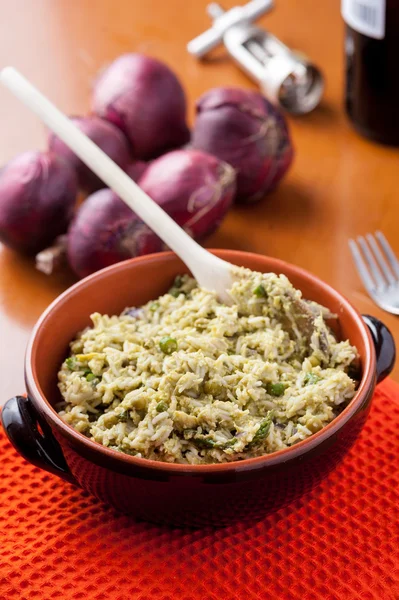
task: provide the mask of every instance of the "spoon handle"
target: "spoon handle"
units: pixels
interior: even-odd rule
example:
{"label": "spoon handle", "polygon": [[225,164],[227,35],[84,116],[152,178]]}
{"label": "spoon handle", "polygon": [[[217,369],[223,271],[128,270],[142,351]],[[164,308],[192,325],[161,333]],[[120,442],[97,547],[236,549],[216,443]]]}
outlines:
{"label": "spoon handle", "polygon": [[195,274],[201,274],[201,261],[207,262],[214,257],[198,244],[115,163],[68,118],[57,108],[17,70],[12,67],[6,67],[0,71],[0,81],[44,122],[64,143],[130,207],[181,259],[188,267],[197,279],[202,279]]}

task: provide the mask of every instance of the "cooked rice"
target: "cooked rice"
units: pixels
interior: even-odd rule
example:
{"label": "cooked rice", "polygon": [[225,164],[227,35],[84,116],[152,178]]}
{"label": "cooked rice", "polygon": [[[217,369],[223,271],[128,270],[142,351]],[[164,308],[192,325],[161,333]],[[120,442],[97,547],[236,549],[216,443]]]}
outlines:
{"label": "cooked rice", "polygon": [[231,307],[220,303],[215,294],[201,288],[188,276],[178,277],[168,293],[140,308],[127,309],[119,316],[92,314],[93,326],[83,331],[71,344],[71,355],[63,364],[59,373],[59,388],[64,399],[57,407],[62,418],[78,431],[108,447],[134,456],[161,461],[196,464],[227,462],[270,453],[292,445],[322,429],[338,415],[355,393],[356,380],[350,377],[357,358],[357,350],[347,341],[338,342],[325,322],[334,316],[316,303],[304,301],[284,275],[263,274],[237,268],[235,282],[230,292],[233,302]]}

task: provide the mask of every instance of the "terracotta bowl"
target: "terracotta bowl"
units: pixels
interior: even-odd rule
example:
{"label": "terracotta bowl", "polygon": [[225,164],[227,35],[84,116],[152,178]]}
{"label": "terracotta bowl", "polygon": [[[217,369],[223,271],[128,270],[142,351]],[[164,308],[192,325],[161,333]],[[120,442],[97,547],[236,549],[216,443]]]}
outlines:
{"label": "terracotta bowl", "polygon": [[231,262],[257,271],[283,273],[288,276],[294,286],[302,290],[304,297],[321,303],[339,315],[339,336],[349,339],[358,349],[361,357],[362,379],[356,395],[342,413],[324,429],[292,447],[272,454],[227,464],[201,465],[194,466],[157,462],[118,453],[88,439],[64,423],[52,406],[61,399],[57,387],[57,371],[67,352],[69,343],[76,333],[89,324],[89,315],[94,312],[118,314],[127,306],[141,305],[165,292],[177,274],[188,271],[173,253],[163,253],[129,260],[96,273],[73,286],[54,301],[40,318],[32,334],[26,353],[25,366],[27,396],[18,396],[8,401],[2,412],[3,425],[11,442],[23,457],[34,464],[80,486],[101,500],[138,518],[160,523],[182,526],[226,525],[237,519],[254,519],[289,502],[316,484],[341,461],[358,436],[366,420],[376,383],[389,373],[394,363],[395,349],[392,337],[384,325],[371,317],[362,317],[342,295],[312,275],[290,264],[268,257],[236,251],[218,250],[213,253]]}

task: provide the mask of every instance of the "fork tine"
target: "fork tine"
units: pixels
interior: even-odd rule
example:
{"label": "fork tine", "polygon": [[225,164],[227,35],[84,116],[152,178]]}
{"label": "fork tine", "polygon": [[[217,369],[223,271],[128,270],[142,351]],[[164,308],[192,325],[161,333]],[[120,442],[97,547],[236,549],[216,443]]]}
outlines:
{"label": "fork tine", "polygon": [[358,242],[364,254],[366,261],[376,283],[377,288],[383,287],[387,285],[387,281],[385,279],[382,275],[380,270],[370,249],[365,239],[361,236],[358,237]]}
{"label": "fork tine", "polygon": [[384,276],[386,277],[390,284],[394,284],[396,280],[391,271],[373,235],[371,234],[367,234],[366,237],[369,244],[376,258]]}
{"label": "fork tine", "polygon": [[364,261],[360,251],[357,244],[355,240],[350,239],[348,243],[353,257],[353,259],[359,275],[366,289],[370,294],[374,291],[375,287],[374,282]]}
{"label": "fork tine", "polygon": [[380,243],[392,268],[393,271],[396,275],[399,280],[399,263],[397,258],[385,236],[381,231],[377,231],[375,235]]}

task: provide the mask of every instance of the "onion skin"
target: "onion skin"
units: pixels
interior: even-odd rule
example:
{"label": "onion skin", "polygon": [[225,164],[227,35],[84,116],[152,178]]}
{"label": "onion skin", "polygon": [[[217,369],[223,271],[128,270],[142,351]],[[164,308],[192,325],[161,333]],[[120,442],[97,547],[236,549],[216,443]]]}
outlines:
{"label": "onion skin", "polygon": [[6,245],[18,251],[28,254],[35,254],[50,245],[55,238],[61,234],[65,233],[72,218],[77,197],[78,189],[76,174],[70,166],[55,154],[34,151],[23,153],[10,161],[0,173],[0,240]]}
{"label": "onion skin", "polygon": [[201,151],[190,149],[173,151],[153,161],[138,181],[139,186],[195,239],[200,240],[217,229],[232,204],[235,192],[235,173],[231,166],[211,155]]}
{"label": "onion skin", "polygon": [[220,88],[212,89],[199,98],[196,105],[197,115],[192,134],[192,146],[215,155],[233,166],[237,175],[237,201],[247,203],[254,202],[260,199],[275,188],[290,166],[294,153],[287,125],[281,112],[260,94],[253,91],[237,88]]}
{"label": "onion skin", "polygon": [[[87,117],[71,117],[72,122],[95,143],[119,166],[124,170],[133,162],[131,147],[125,135],[116,127],[107,121],[95,116]],[[69,163],[75,170],[77,174],[80,187],[88,193],[90,193],[106,187],[99,177],[78,157],[74,153],[64,142],[55,135],[51,134],[49,140],[49,146],[50,150],[57,154]]]}
{"label": "onion skin", "polygon": [[77,212],[68,232],[67,250],[68,262],[75,273],[80,277],[84,277],[98,270],[132,257],[159,251],[163,248],[160,240],[114,192],[107,188],[96,192],[87,198]]}
{"label": "onion skin", "polygon": [[94,113],[118,126],[128,137],[132,145],[135,157],[142,159],[150,159],[168,150],[182,146],[188,142],[190,135],[186,122],[186,101],[184,91],[178,79],[168,66],[153,58],[139,54],[125,54],[116,59],[99,77],[94,86],[92,101],[92,109]]}
{"label": "onion skin", "polygon": [[59,271],[63,267],[67,265],[66,247],[67,243],[67,235],[58,236],[54,241],[51,247],[46,248],[38,253],[35,258],[36,269],[44,274],[49,275]]}
{"label": "onion skin", "polygon": [[[219,225],[232,203],[235,190],[235,176],[233,168],[212,156],[196,150],[180,150],[171,152],[153,161],[146,169],[138,183],[167,213],[193,237],[200,239],[214,230]],[[90,196],[78,211],[68,233],[68,262],[78,277],[84,277],[102,268],[128,258],[163,250],[164,245],[160,238],[143,223],[135,213],[109,189],[103,189]]]}

